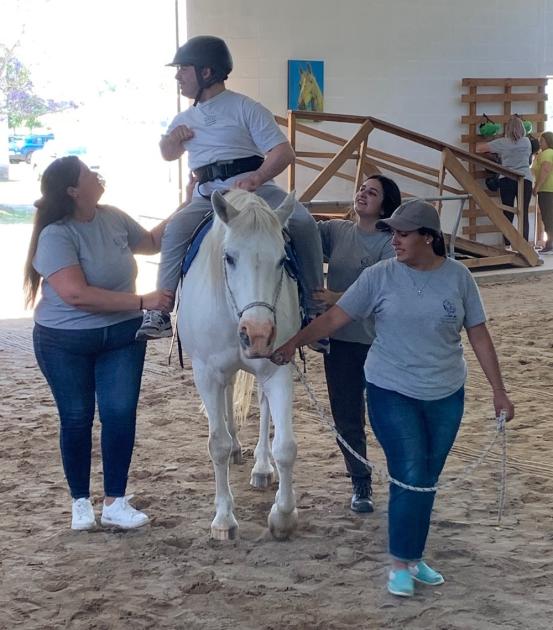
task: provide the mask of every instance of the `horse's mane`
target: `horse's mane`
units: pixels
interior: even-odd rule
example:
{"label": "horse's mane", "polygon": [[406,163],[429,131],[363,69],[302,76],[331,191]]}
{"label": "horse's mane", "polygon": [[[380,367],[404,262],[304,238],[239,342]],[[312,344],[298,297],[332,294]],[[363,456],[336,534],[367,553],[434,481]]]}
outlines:
{"label": "horse's mane", "polygon": [[[229,222],[233,235],[239,237],[250,236],[254,238],[258,237],[262,234],[271,234],[278,239],[283,239],[282,232],[282,227],[278,218],[267,202],[253,193],[244,190],[234,189],[225,194],[225,199],[240,213]],[[204,242],[209,252],[209,273],[216,286],[221,286],[222,280],[222,260],[226,227],[216,214],[213,225]]]}

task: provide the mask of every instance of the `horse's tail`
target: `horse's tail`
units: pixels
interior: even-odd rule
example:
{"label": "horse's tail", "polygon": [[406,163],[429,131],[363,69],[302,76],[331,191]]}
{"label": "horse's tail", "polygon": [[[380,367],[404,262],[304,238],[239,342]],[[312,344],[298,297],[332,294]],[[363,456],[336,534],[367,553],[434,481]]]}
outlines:
{"label": "horse's tail", "polygon": [[234,386],[233,404],[235,421],[238,428],[242,427],[248,415],[250,409],[252,396],[255,383],[255,377],[251,374],[241,370],[237,374]]}

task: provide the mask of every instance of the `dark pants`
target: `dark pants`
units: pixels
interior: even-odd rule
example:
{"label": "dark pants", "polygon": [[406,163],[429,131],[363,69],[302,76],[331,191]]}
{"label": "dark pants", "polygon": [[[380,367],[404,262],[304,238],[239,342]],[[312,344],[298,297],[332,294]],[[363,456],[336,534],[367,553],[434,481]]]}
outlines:
{"label": "dark pants", "polygon": [[136,412],[145,355],[146,343],[135,341],[135,334],[142,322],[140,318],[102,328],[82,330],[68,330],[49,328],[36,324],[33,333],[34,349],[39,366],[51,389],[60,414],[60,447],[65,474],[73,499],[89,497],[92,433],[96,398],[102,427],[101,438],[105,496],[124,497],[135,436]]}
{"label": "dark pants", "polygon": [[547,245],[550,246],[553,244],[553,192],[538,192],[538,202],[541,215],[547,235]]}
{"label": "dark pants", "polygon": [[[518,193],[518,181],[503,176],[499,181],[499,186],[501,201],[503,205],[514,207],[514,203]],[[528,212],[532,194],[532,182],[525,178],[524,183],[523,216],[522,220],[524,237],[527,241],[529,237],[529,225]],[[513,222],[514,214],[509,212],[503,212],[511,223]]]}
{"label": "dark pants", "polygon": [[[366,458],[365,409],[364,393],[365,389],[364,363],[370,346],[365,344],[341,341],[330,339],[330,353],[324,356],[324,363],[331,410],[337,431],[357,453]],[[353,481],[370,478],[371,471],[350,453],[338,442],[344,456],[347,470]]]}
{"label": "dark pants", "polygon": [[[390,476],[403,483],[418,487],[432,487],[436,485],[459,428],[464,408],[464,388],[442,399],[430,401],[419,400],[367,383],[367,399],[370,421],[375,435],[385,453]],[[388,519],[389,533],[389,551],[394,558],[401,561],[419,561],[423,556],[436,492],[423,492],[406,490],[390,482]]]}

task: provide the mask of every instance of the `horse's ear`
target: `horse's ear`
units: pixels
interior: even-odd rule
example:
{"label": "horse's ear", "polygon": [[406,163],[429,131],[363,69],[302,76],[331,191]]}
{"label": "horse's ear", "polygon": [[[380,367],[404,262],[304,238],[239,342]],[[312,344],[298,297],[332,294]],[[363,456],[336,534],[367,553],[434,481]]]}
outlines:
{"label": "horse's ear", "polygon": [[294,190],[287,194],[287,195],[278,208],[275,209],[275,213],[277,216],[282,226],[284,226],[286,222],[292,213],[294,209],[295,203],[295,192]]}
{"label": "horse's ear", "polygon": [[214,211],[223,223],[228,224],[233,218],[239,214],[237,210],[229,203],[226,200],[222,194],[218,191],[214,191],[211,196],[211,203]]}

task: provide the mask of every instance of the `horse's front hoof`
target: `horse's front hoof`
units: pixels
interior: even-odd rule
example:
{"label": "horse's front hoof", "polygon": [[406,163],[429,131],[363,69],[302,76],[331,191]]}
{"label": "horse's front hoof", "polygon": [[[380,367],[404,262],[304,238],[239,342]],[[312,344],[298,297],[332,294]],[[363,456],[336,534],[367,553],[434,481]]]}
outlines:
{"label": "horse's front hoof", "polygon": [[274,504],[268,517],[268,526],[271,534],[276,540],[283,541],[288,539],[297,527],[298,521],[298,513],[296,507],[290,513],[284,513],[279,510],[275,504]]}
{"label": "horse's front hoof", "polygon": [[242,451],[243,450],[239,449],[231,452],[230,459],[230,464],[239,465],[244,463],[244,460],[242,455]]}
{"label": "horse's front hoof", "polygon": [[238,537],[238,526],[236,526],[226,529],[217,528],[212,526],[211,529],[211,538],[215,540],[223,541],[234,540]]}
{"label": "horse's front hoof", "polygon": [[274,479],[274,475],[271,473],[256,473],[252,472],[250,480],[250,484],[253,488],[258,489],[266,489],[270,487],[273,483]]}

